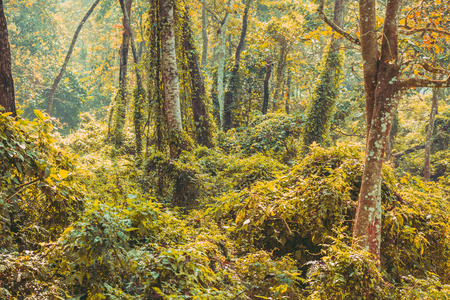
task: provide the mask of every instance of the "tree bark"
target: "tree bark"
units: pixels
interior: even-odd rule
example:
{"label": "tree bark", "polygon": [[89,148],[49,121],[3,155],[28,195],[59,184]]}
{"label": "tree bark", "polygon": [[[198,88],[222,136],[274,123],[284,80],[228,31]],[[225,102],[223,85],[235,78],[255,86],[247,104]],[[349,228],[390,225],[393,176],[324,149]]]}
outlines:
{"label": "tree bark", "polygon": [[[226,31],[230,16],[228,8],[225,13],[225,16],[221,24],[219,31],[219,42],[217,58],[218,62],[217,79],[217,91],[218,95],[219,111],[220,125],[223,130],[225,114],[224,109],[224,72],[226,56]],[[228,0],[228,7],[231,7],[232,0]]]}
{"label": "tree bark", "polygon": [[262,109],[262,113],[263,115],[267,114],[268,105],[269,101],[269,82],[271,74],[272,68],[272,62],[269,58],[266,63],[266,73],[264,81],[264,95]]}
{"label": "tree bark", "polygon": [[6,112],[10,112],[12,117],[16,117],[15,95],[14,90],[14,85],[11,68],[11,54],[6,21],[3,8],[3,0],[0,0],[0,106],[4,107]]}
{"label": "tree bark", "polygon": [[124,19],[126,26],[126,30],[128,31],[130,39],[133,58],[134,64],[134,68],[136,77],[137,87],[133,93],[134,105],[134,114],[133,116],[135,133],[136,149],[136,154],[139,155],[142,150],[142,132],[141,128],[142,124],[142,117],[143,104],[145,97],[145,89],[143,88],[142,81],[138,67],[139,63],[139,59],[137,51],[135,46],[134,35],[132,30],[130,17],[131,7],[131,0],[130,3],[130,10],[127,10],[125,5],[124,0],[119,0],[121,6]]}
{"label": "tree bark", "polygon": [[288,51],[288,44],[286,40],[281,43],[280,53],[275,74],[276,82],[275,91],[273,99],[273,112],[276,112],[278,109],[278,104],[283,98],[282,94],[284,82],[284,76]]}
{"label": "tree bark", "polygon": [[360,192],[353,233],[353,242],[373,254],[378,265],[380,264],[381,222],[381,192],[383,159],[390,128],[398,100],[395,96],[401,89],[398,79],[400,68],[397,64],[398,52],[398,27],[399,0],[387,1],[383,31],[380,56],[378,57],[376,34],[375,0],[360,0],[361,51],[362,50],[366,99],[367,127],[368,134],[367,139],[365,161]]}
{"label": "tree bark", "polygon": [[424,164],[424,178],[426,182],[430,181],[431,174],[430,165],[430,154],[431,150],[432,138],[434,131],[434,129],[435,117],[437,113],[438,103],[438,88],[433,88],[432,100],[430,116],[426,139],[425,147]]}
{"label": "tree bark", "polygon": [[172,0],[159,0],[159,10],[161,25],[161,41],[162,63],[162,70],[164,94],[165,111],[169,133],[169,144],[171,157],[174,157],[178,155],[180,143],[183,135],[181,112],[179,76],[177,66],[175,38],[174,1]]}
{"label": "tree bark", "polygon": [[232,108],[234,101],[234,97],[238,91],[238,73],[240,65],[240,57],[245,45],[245,39],[247,31],[248,18],[248,14],[252,1],[253,0],[248,0],[245,7],[242,22],[242,27],[239,44],[236,49],[235,57],[235,61],[233,67],[231,71],[229,83],[228,88],[225,94],[224,105],[224,122],[223,126],[224,132],[232,128]]}
{"label": "tree bark", "polygon": [[208,48],[208,34],[207,30],[208,26],[208,14],[204,2],[202,5],[202,52],[201,63],[203,71],[206,71],[207,64]]}
{"label": "tree bark", "polygon": [[213,146],[213,143],[211,127],[208,116],[206,105],[206,96],[203,75],[199,63],[199,56],[194,43],[194,36],[190,26],[190,21],[187,7],[186,9],[183,24],[183,45],[186,52],[187,59],[191,83],[191,91],[192,89],[191,101],[194,121],[196,129],[196,142],[209,148]]}
{"label": "tree bark", "polygon": [[269,57],[266,63],[266,75],[264,78],[264,92],[263,105],[261,111],[263,115],[267,114],[267,109],[269,106],[269,84],[270,76],[272,73],[272,62]]}
{"label": "tree bark", "polygon": [[[115,109],[116,113],[114,125],[114,135],[113,137],[115,146],[120,147],[123,142],[123,132],[125,125],[126,118],[127,96],[127,80],[128,58],[128,54],[130,42],[130,32],[128,27],[127,22],[125,17],[123,17],[122,22],[124,30],[122,34],[122,41],[120,49],[119,66],[119,87],[118,92],[115,99]],[[132,0],[125,0],[125,8],[129,16],[130,16]]]}
{"label": "tree bark", "polygon": [[92,13],[95,8],[98,4],[100,0],[96,0],[92,5],[81,21],[76,30],[72,39],[71,44],[67,53],[62,67],[61,68],[59,73],[55,79],[52,85],[47,102],[47,112],[50,116],[53,108],[54,97],[57,87],[61,80],[64,74],[71,57],[76,42],[79,34],[82,28],[89,17]]}

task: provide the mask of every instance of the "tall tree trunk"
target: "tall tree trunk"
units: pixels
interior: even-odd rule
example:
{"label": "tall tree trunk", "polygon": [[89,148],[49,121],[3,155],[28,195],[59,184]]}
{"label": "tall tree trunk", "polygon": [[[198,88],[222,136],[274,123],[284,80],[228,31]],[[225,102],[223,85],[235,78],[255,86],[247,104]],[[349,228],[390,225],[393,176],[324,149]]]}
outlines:
{"label": "tall tree trunk", "polygon": [[[323,58],[325,62],[318,82],[315,88],[311,103],[307,111],[307,119],[304,132],[303,141],[305,148],[315,142],[319,144],[323,144],[327,137],[334,108],[339,96],[341,76],[342,72],[342,54],[340,48],[343,39],[334,34],[330,42],[328,50]],[[334,17],[333,19],[335,24],[341,28],[343,24],[346,4],[346,0],[335,0]]]}
{"label": "tall tree trunk", "polygon": [[[123,143],[123,132],[125,125],[126,118],[127,96],[127,79],[128,59],[128,55],[130,40],[130,33],[125,16],[122,20],[124,30],[122,34],[122,43],[120,49],[119,74],[119,87],[118,92],[115,99],[115,112],[116,114],[114,122],[114,135],[113,137],[115,146],[120,147]],[[132,0],[125,0],[125,8],[129,16],[130,16]]]}
{"label": "tall tree trunk", "polygon": [[207,64],[208,48],[208,34],[207,30],[208,26],[208,16],[205,4],[203,2],[202,7],[202,52],[201,63],[203,71],[206,71]]}
{"label": "tall tree trunk", "polygon": [[283,41],[280,46],[281,46],[276,70],[275,74],[276,82],[275,91],[273,99],[273,112],[277,111],[279,106],[278,103],[281,103],[284,97],[282,92],[284,87],[284,76],[288,51],[288,43],[287,41]]}
{"label": "tall tree trunk", "polygon": [[427,132],[425,147],[424,164],[424,178],[426,182],[430,181],[431,174],[430,167],[430,155],[432,140],[432,138],[434,131],[435,115],[436,117],[438,106],[438,95],[439,91],[438,88],[433,88],[432,100],[431,109],[428,127]]}
{"label": "tall tree trunk", "polygon": [[291,84],[292,76],[293,75],[289,74],[287,80],[286,92],[285,99],[285,110],[286,114],[289,114],[290,112],[290,106],[291,88]]}
{"label": "tall tree trunk", "polygon": [[269,58],[266,63],[266,73],[264,81],[264,93],[262,109],[262,113],[263,115],[267,114],[268,107],[269,101],[269,82],[271,74],[272,68],[272,62],[270,58]]}
{"label": "tall tree trunk", "polygon": [[399,0],[387,1],[380,56],[378,58],[378,49],[376,37],[375,0],[360,0],[360,6],[361,47],[363,59],[364,77],[366,97],[366,107],[368,118],[368,131],[364,169],[363,174],[353,233],[354,242],[374,255],[378,264],[380,263],[381,224],[381,191],[383,158],[392,121],[398,102],[397,94],[401,87],[398,82],[399,71],[400,67],[395,63],[398,57],[398,24]]}
{"label": "tall tree trunk", "polygon": [[119,0],[122,10],[126,26],[126,29],[129,33],[134,64],[134,68],[136,77],[137,87],[133,92],[134,106],[134,112],[133,117],[135,133],[136,149],[136,154],[139,155],[142,149],[142,133],[141,129],[142,125],[142,120],[143,116],[142,113],[145,96],[145,90],[143,87],[142,81],[139,70],[139,59],[137,51],[135,46],[134,35],[132,30],[130,17],[129,12],[131,12],[131,2],[130,5],[130,10],[128,11],[125,6],[124,0]]}
{"label": "tall tree trunk", "polygon": [[225,94],[224,105],[224,120],[223,127],[224,131],[231,129],[232,125],[232,108],[234,101],[234,97],[238,91],[238,73],[240,65],[240,57],[244,47],[245,43],[245,39],[247,31],[248,18],[248,14],[252,1],[253,0],[248,0],[245,7],[242,22],[242,27],[239,44],[238,44],[235,55],[235,61],[230,75],[229,84],[227,90]]}
{"label": "tall tree trunk", "polygon": [[14,90],[14,85],[11,68],[11,55],[7,27],[6,19],[4,14],[3,5],[3,0],[0,0],[0,106],[4,107],[6,112],[11,112],[12,117],[16,117],[15,95]]}
{"label": "tall tree trunk", "polygon": [[[222,129],[224,126],[224,120],[225,116],[224,107],[224,72],[226,56],[226,31],[230,16],[228,8],[225,13],[225,16],[221,24],[219,31],[219,43],[217,57],[218,62],[217,79],[217,88],[219,108],[220,125]],[[231,7],[232,0],[228,0],[228,7]]]}
{"label": "tall tree trunk", "polygon": [[54,97],[57,87],[61,80],[64,74],[72,54],[76,42],[79,34],[82,28],[89,17],[92,13],[95,8],[98,4],[100,0],[96,0],[92,5],[81,21],[76,30],[72,40],[71,44],[67,53],[62,67],[61,68],[59,73],[55,79],[52,85],[47,102],[47,113],[51,116],[54,101]]}
{"label": "tall tree trunk", "polygon": [[194,36],[190,26],[190,21],[187,6],[186,9],[183,24],[183,45],[186,52],[188,66],[191,82],[191,87],[192,91],[191,100],[194,120],[196,131],[196,141],[201,145],[208,147],[212,147],[213,143],[211,127],[206,106],[206,96],[202,72],[199,63],[199,56],[194,43]]}
{"label": "tall tree trunk", "polygon": [[174,0],[160,0],[159,5],[160,20],[162,25],[161,34],[162,70],[164,93],[165,111],[169,132],[169,144],[171,156],[173,157],[177,156],[180,145],[180,139],[182,139],[183,133],[180,102],[180,94],[179,77],[178,73],[174,30],[175,26],[174,15]]}

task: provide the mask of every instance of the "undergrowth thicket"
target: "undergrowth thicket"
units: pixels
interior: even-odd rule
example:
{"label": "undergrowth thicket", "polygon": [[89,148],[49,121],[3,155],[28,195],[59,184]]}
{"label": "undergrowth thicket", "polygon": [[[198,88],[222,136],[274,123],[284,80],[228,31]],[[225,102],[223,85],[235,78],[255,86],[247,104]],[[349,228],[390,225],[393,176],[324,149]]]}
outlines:
{"label": "undergrowth thicket", "polygon": [[450,298],[450,270],[449,177],[443,176],[438,183],[427,183],[405,172],[399,176],[389,164],[384,165],[382,190],[383,218],[381,270],[376,267],[370,254],[363,250],[352,247],[351,235],[363,165],[362,147],[344,145],[328,148],[312,146],[308,155],[301,157],[298,136],[302,123],[300,117],[276,115],[255,118],[253,126],[243,131],[219,135],[216,149],[201,148],[183,152],[176,160],[152,148],[141,159],[103,143],[107,128],[85,113],[81,129],[62,139],[52,135],[50,121],[37,110],[37,119],[31,122],[20,119],[13,121],[5,114],[0,115],[1,188],[0,299],[445,299]]}

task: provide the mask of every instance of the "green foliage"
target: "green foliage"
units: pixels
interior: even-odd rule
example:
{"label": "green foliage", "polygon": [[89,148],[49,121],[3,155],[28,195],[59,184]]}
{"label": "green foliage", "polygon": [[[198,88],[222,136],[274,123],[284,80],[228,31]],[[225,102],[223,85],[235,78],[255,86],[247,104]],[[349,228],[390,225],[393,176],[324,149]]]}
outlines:
{"label": "green foliage", "polygon": [[334,108],[339,95],[339,91],[341,78],[343,54],[338,51],[333,51],[330,44],[325,60],[323,69],[320,76],[319,81],[315,89],[313,97],[307,113],[307,121],[305,122],[303,142],[306,147],[314,142],[322,144],[326,141]]}
{"label": "green foliage", "polygon": [[346,245],[342,240],[336,239],[333,244],[326,249],[325,254],[319,261],[312,261],[307,263],[310,265],[307,276],[308,289],[310,293],[308,300],[326,300],[377,299],[400,299],[396,294],[392,285],[388,283],[378,269],[374,262],[373,257],[369,252],[352,248]]}
{"label": "green foliage", "polygon": [[[70,158],[63,153],[55,144],[54,136],[50,132],[53,126],[49,122],[49,118],[43,115],[40,111],[36,110],[37,119],[30,121],[22,119],[13,120],[6,114],[0,114],[0,160],[0,209],[1,215],[0,224],[3,238],[0,242],[0,248],[18,247],[22,249],[36,249],[38,243],[56,237],[70,221],[77,217],[82,200],[81,190],[76,181],[71,175],[74,168]],[[12,241],[17,241],[16,245],[12,245]]]}
{"label": "green foliage", "polygon": [[187,207],[195,204],[199,197],[202,189],[202,183],[199,177],[199,173],[194,161],[187,159],[191,153],[183,152],[179,158],[175,159],[170,158],[169,155],[161,152],[155,152],[146,159],[144,163],[144,167],[145,173],[141,181],[144,187],[154,186],[155,187],[152,191],[155,197],[166,203],[170,203],[177,206]]}
{"label": "green foliage", "polygon": [[[273,181],[257,182],[247,190],[225,194],[217,199],[208,210],[209,215],[225,226],[229,227],[232,234],[239,242],[244,252],[260,248],[273,251],[274,255],[280,256],[291,254],[302,264],[316,257],[312,253],[318,253],[335,235],[332,229],[346,224],[350,228],[355,215],[363,167],[362,158],[356,148],[340,146],[332,149],[325,149],[317,147],[311,147],[311,153],[300,163]],[[401,186],[396,187],[394,174],[389,167],[385,166],[383,172],[382,196],[383,210],[382,246],[383,266],[386,270],[390,279],[399,282],[402,276],[412,275],[421,278],[428,272],[437,273],[445,283],[448,279],[449,224],[445,192],[440,192],[438,186],[428,185],[417,179],[404,179]],[[351,233],[348,228],[347,235]]]}
{"label": "green foliage", "polygon": [[281,158],[279,159],[286,162],[295,158],[297,150],[295,142],[300,135],[302,120],[301,116],[297,115],[275,114],[268,114],[264,115],[256,115],[243,134],[242,143],[243,153],[250,154],[260,152],[270,156],[274,155]]}

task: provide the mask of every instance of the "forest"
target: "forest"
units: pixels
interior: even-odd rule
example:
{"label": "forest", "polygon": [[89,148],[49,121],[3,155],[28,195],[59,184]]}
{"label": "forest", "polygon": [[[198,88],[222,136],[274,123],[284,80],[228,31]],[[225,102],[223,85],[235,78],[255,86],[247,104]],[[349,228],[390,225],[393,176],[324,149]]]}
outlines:
{"label": "forest", "polygon": [[68,300],[225,299],[383,300],[450,299],[450,2],[443,0],[85,0],[0,0],[0,300]]}

